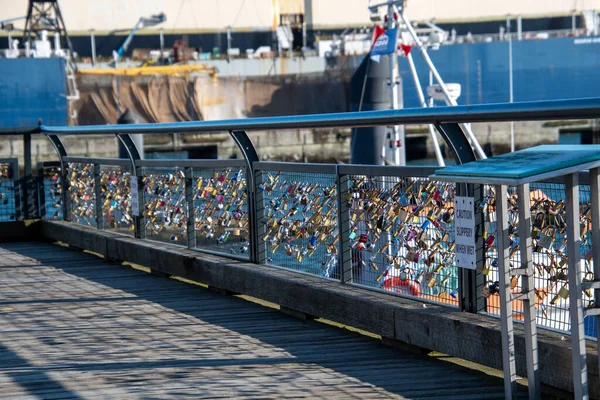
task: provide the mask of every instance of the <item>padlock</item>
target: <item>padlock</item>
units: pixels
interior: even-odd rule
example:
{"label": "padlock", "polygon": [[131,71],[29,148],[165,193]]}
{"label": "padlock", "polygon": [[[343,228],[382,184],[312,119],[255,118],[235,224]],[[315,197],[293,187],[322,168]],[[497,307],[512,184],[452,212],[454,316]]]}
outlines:
{"label": "padlock", "polygon": [[561,288],[558,293],[558,297],[559,296],[564,299],[567,300],[569,296],[569,290],[567,289],[567,285],[566,285],[562,287]]}
{"label": "padlock", "polygon": [[537,213],[533,222],[532,226],[538,230],[542,230],[545,224],[545,218],[544,214],[540,212],[541,213]]}
{"label": "padlock", "polygon": [[551,248],[554,241],[554,237],[546,234],[544,233],[540,233],[537,240],[537,245],[545,249],[549,249]]}
{"label": "padlock", "polygon": [[433,288],[435,285],[436,281],[435,277],[431,277],[428,281],[427,287],[428,286],[429,288]]}

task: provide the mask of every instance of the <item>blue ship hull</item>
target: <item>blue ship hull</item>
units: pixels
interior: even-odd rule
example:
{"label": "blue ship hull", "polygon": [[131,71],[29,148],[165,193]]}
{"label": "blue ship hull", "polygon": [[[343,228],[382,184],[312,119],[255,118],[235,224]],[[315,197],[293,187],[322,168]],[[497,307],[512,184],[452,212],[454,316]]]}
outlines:
{"label": "blue ship hull", "polygon": [[[539,40],[513,41],[514,102],[592,97],[600,96],[600,36],[586,38],[566,38]],[[486,43],[446,45],[435,51],[429,51],[430,56],[445,82],[461,83],[462,95],[458,100],[459,104],[501,103],[509,101],[509,46],[507,41]],[[419,101],[406,58],[400,56],[399,61],[400,74],[403,80],[404,107],[420,107]],[[413,57],[423,89],[429,84],[429,70],[415,47]]]}
{"label": "blue ship hull", "polygon": [[0,59],[0,128],[21,127],[28,127],[37,125],[40,119],[46,125],[68,125],[68,108],[65,60],[57,58],[42,59],[24,58],[17,59]]}

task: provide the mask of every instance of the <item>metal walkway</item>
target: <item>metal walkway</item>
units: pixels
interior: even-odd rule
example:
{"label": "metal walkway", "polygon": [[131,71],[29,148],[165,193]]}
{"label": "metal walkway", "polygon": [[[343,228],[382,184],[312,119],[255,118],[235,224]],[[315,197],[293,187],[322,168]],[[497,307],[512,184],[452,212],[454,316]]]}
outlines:
{"label": "metal walkway", "polygon": [[126,266],[111,264],[92,255],[45,243],[0,244],[0,398],[142,398],[146,399],[191,397],[198,398],[280,398],[295,397],[318,398],[462,398],[504,398],[502,380],[437,358],[411,355],[382,345],[377,341],[314,321],[301,321],[241,298],[216,294],[205,288],[155,276]]}

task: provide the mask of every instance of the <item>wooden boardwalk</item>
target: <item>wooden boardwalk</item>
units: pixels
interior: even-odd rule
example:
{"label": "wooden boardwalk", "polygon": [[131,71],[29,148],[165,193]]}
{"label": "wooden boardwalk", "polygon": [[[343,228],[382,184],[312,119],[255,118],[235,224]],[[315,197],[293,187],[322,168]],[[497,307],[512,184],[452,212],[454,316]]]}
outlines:
{"label": "wooden boardwalk", "polygon": [[0,398],[33,398],[52,399],[75,398],[160,399],[190,397],[195,398],[375,398],[484,399],[503,398],[502,380],[434,358],[407,354],[364,337],[314,321],[300,321],[272,309],[239,298],[220,295],[203,288],[171,279],[157,277],[126,266],[110,264],[92,255],[45,243],[0,244]]}

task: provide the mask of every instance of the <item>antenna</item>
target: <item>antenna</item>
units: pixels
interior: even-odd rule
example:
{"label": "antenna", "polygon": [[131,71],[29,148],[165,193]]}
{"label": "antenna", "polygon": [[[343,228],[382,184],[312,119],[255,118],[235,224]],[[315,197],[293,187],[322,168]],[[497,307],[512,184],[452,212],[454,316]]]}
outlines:
{"label": "antenna", "polygon": [[[447,36],[447,33],[438,27],[432,22],[426,23],[427,29],[417,29],[405,14],[406,0],[389,0],[385,1],[369,0],[369,7],[372,21],[379,19],[379,8],[387,6],[387,18],[388,30],[398,25],[398,33],[404,45],[410,45],[406,54],[411,72],[423,108],[429,106],[425,100],[424,96],[410,51],[410,47],[417,47],[436,82],[435,89],[439,92],[436,97],[441,97],[450,106],[457,106],[457,92],[453,85],[447,85],[443,80],[428,54],[427,48],[437,49]],[[477,155],[482,159],[487,157],[473,133],[470,124],[461,124]],[[434,126],[428,126],[436,152],[436,157],[440,165],[445,165],[438,145]],[[390,77],[391,82],[395,82],[398,71],[394,64]],[[397,92],[395,92],[392,103],[396,109],[397,99]],[[398,127],[394,127],[397,139],[399,136]],[[424,37],[418,35],[419,33],[429,35]],[[391,57],[395,63],[397,57]],[[390,161],[390,155],[385,157]],[[397,90],[396,84],[393,90]]]}
{"label": "antenna", "polygon": [[23,43],[28,44],[30,49],[32,46],[32,41],[39,37],[42,31],[51,31],[60,35],[61,47],[69,49],[69,63],[71,68],[75,71],[78,69],[74,59],[74,52],[72,44],[67,32],[58,1],[59,0],[29,0],[26,20],[23,38]]}

